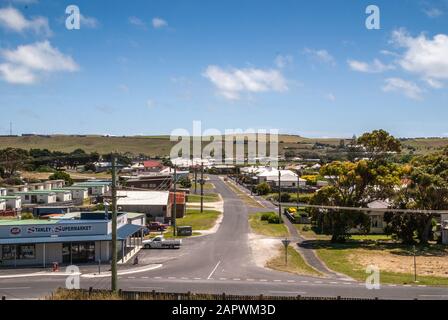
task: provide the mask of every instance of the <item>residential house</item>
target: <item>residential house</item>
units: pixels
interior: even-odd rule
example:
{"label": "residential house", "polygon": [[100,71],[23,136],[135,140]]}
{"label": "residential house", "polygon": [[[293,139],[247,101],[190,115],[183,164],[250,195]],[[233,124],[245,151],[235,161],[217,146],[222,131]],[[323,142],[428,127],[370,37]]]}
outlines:
{"label": "residential house", "polygon": [[119,210],[131,212],[141,213],[145,214],[147,221],[154,221],[166,222],[171,219],[172,204],[169,195],[169,191],[130,191],[120,190],[116,192],[118,197],[117,205]]}
{"label": "residential house", "polygon": [[6,188],[0,188],[0,196],[6,196],[7,194],[8,193]]}
{"label": "residential house", "polygon": [[[176,218],[183,218],[186,212],[186,193],[184,192],[176,191]],[[174,192],[170,192],[170,202],[174,207]]]}
{"label": "residential house", "polygon": [[72,196],[72,200],[81,203],[85,202],[83,201],[89,198],[89,194],[88,189],[87,187],[71,186],[67,186],[62,189],[57,189],[60,190],[66,190],[71,192]]}
{"label": "residential house", "polygon": [[153,160],[148,160],[143,162],[144,171],[149,172],[159,172],[164,168],[163,164],[159,161]]}
{"label": "residential house", "polygon": [[119,177],[125,180],[126,187],[138,189],[159,190],[167,190],[172,187],[173,180],[173,176],[167,173],[155,173],[151,174],[140,175],[135,177],[129,176],[125,176]]}
{"label": "residential house", "polygon": [[43,190],[39,191],[32,191],[16,192],[15,195],[21,196],[21,200],[22,204],[49,204],[57,202],[57,197],[56,193],[55,193],[50,190]]}
{"label": "residential house", "polygon": [[21,198],[20,196],[8,195],[2,195],[1,197],[0,195],[0,200],[5,200],[6,202],[6,208],[7,210],[20,211],[20,210],[22,206]]}
{"label": "residential house", "polygon": [[84,182],[74,183],[73,186],[78,187],[83,187],[87,188],[89,197],[90,196],[101,196],[105,194],[110,191],[111,182],[105,181],[88,181]]}

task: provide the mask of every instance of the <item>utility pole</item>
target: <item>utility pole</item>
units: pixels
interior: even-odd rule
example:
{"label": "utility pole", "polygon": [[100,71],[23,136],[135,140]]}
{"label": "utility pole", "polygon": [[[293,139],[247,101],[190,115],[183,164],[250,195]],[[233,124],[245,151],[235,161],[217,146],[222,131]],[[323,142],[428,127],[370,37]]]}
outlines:
{"label": "utility pole", "polygon": [[173,232],[173,236],[176,236],[176,219],[177,211],[176,198],[177,192],[176,194],[177,186],[177,169],[175,165],[174,168],[174,196],[173,194],[174,201],[173,199],[174,212],[172,215],[172,222]]}
{"label": "utility pole", "polygon": [[194,177],[195,189],[194,193],[197,194],[197,165],[194,165]]}
{"label": "utility pole", "polygon": [[203,198],[204,194],[203,189],[204,181],[203,174],[204,172],[203,163],[201,160],[201,173],[200,190],[201,195],[200,200],[200,212],[203,213]]}
{"label": "utility pole", "polygon": [[10,136],[12,136],[12,120],[10,123]]}
{"label": "utility pole", "polygon": [[278,213],[280,221],[281,221],[281,174],[280,167],[278,167],[278,198]]}
{"label": "utility pole", "polygon": [[413,248],[413,252],[414,268],[414,282],[417,282],[417,273],[416,258],[416,248],[414,244]]}
{"label": "utility pole", "polygon": [[297,170],[297,195],[296,193],[297,200],[296,198],[297,204],[297,211],[299,208],[299,192],[300,180],[299,173]]}
{"label": "utility pole", "polygon": [[117,187],[116,164],[116,157],[114,153],[112,156],[112,186],[111,190],[112,194],[112,252],[111,281],[111,288],[112,292],[117,292],[118,288],[117,281]]}

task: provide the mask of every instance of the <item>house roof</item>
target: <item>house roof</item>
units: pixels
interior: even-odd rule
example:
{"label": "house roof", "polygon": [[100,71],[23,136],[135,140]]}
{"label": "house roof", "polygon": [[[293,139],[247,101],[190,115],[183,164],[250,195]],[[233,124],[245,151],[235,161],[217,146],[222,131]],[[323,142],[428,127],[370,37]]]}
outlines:
{"label": "house roof", "polygon": [[167,205],[169,198],[169,191],[134,191],[120,190],[116,192],[119,198],[116,205]]}
{"label": "house roof", "polygon": [[383,209],[387,209],[389,207],[389,203],[386,201],[380,200],[376,200],[367,204],[367,207],[370,208]]}
{"label": "house roof", "polygon": [[154,160],[146,160],[148,161],[144,161],[143,164],[144,167],[147,168],[162,167],[163,165],[162,166],[161,162]]}

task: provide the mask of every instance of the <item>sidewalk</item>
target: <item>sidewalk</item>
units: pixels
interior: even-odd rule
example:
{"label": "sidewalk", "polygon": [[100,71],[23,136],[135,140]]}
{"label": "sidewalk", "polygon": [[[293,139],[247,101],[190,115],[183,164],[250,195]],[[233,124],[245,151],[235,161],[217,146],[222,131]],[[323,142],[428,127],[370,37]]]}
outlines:
{"label": "sidewalk", "polygon": [[[6,269],[0,268],[0,279],[33,277],[64,276],[79,274],[83,277],[98,277],[96,276],[105,277],[110,276],[110,264],[102,264],[99,270],[99,265],[91,265],[76,266],[79,268],[79,273],[66,272],[67,266],[60,266],[59,271],[53,273],[52,268],[41,268],[37,267],[25,268],[12,268]],[[142,266],[142,265],[136,266],[128,264],[121,265],[118,265],[118,274],[129,274],[149,271],[164,266],[161,264],[151,264]]]}

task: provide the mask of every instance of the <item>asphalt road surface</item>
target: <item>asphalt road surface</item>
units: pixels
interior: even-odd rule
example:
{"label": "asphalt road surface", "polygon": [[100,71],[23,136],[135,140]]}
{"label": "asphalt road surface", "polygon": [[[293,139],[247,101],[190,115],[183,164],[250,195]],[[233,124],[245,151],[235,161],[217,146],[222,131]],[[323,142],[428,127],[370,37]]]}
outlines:
{"label": "asphalt road surface", "polygon": [[[249,229],[248,216],[249,209],[225,183],[215,176],[210,176],[217,192],[221,194],[224,200],[224,218],[217,232],[206,236],[184,239],[182,248],[178,250],[142,250],[139,255],[140,265],[156,263],[162,264],[162,267],[154,270],[119,276],[119,287],[123,290],[141,291],[184,292],[218,293],[252,295],[310,296],[333,297],[396,299],[448,299],[448,288],[444,288],[413,285],[382,285],[380,289],[367,289],[364,283],[338,278],[322,278],[296,275],[270,270],[256,266],[251,256],[248,240]],[[41,277],[32,277],[0,279],[0,294],[10,299],[41,298],[50,294],[56,287],[65,287],[65,277],[43,276]],[[89,279],[81,278],[81,287],[110,288],[110,277]]]}

